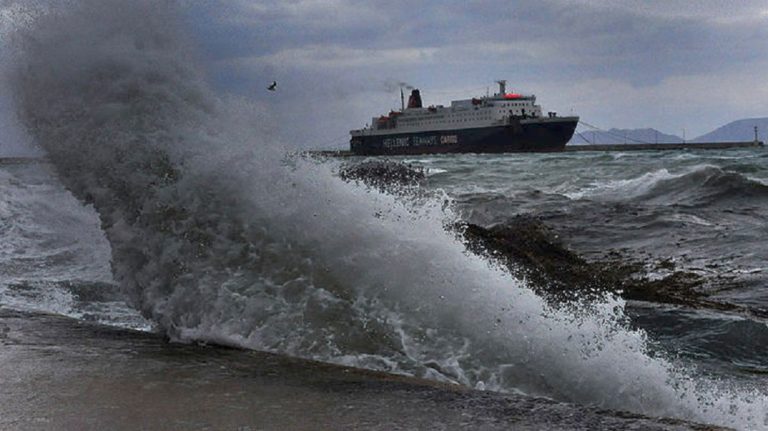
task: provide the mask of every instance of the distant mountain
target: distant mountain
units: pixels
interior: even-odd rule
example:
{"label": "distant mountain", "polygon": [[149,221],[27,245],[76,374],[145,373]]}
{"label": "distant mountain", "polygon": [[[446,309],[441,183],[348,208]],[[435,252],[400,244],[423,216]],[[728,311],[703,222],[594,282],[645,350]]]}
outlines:
{"label": "distant mountain", "polygon": [[636,129],[617,129],[613,128],[607,131],[594,131],[590,130],[584,131],[574,134],[573,138],[569,141],[568,145],[597,144],[615,144],[662,143],[682,143],[683,139],[677,136],[664,133],[652,128]]}
{"label": "distant mountain", "polygon": [[754,127],[758,126],[758,132],[760,140],[766,140],[768,137],[768,118],[754,118],[750,119],[745,119],[734,121],[716,129],[713,131],[693,139],[692,142],[717,142],[740,141],[750,141],[754,140]]}

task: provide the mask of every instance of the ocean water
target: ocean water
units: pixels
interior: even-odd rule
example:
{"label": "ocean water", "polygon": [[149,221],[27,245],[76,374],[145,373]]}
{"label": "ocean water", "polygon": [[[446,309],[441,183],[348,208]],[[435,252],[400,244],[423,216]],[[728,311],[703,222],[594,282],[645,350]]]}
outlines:
{"label": "ocean water", "polygon": [[[14,35],[2,82],[12,93],[19,126],[46,155],[47,162],[0,163],[1,216],[4,242],[0,246],[0,307],[51,311],[91,321],[160,332],[178,341],[207,341],[438,380],[482,389],[539,396],[574,403],[750,429],[767,427],[765,322],[756,317],[766,305],[762,272],[767,159],[761,151],[705,152],[412,157],[402,160],[428,168],[430,194],[419,199],[389,194],[338,178],[339,162],[287,156],[289,149],[273,138],[270,111],[216,92],[207,82],[181,12],[171,2],[88,0],[7,7],[4,32]],[[579,308],[555,308],[505,269],[471,253],[447,226],[462,220],[489,226],[517,214],[534,214],[554,229],[575,251],[596,259],[609,248],[649,261],[671,259],[689,270],[734,276],[739,286],[713,292],[719,298],[756,312],[743,314],[629,303],[612,296]]]}
{"label": "ocean water", "polygon": [[742,288],[711,292],[719,299],[753,308],[758,312],[767,309],[768,297],[760,293],[766,281],[768,250],[762,245],[767,232],[763,222],[768,214],[768,153],[761,148],[720,151],[671,151],[588,153],[567,153],[552,155],[459,156],[451,159],[430,158],[404,160],[426,167],[430,186],[444,190],[454,198],[462,219],[485,226],[501,223],[517,214],[534,214],[564,237],[569,246],[584,256],[597,258],[612,250],[647,262],[670,260],[680,268],[705,276],[727,276]]}
{"label": "ocean water", "polygon": [[765,288],[768,283],[768,251],[764,244],[768,234],[764,221],[768,215],[768,153],[763,148],[720,151],[659,151],[505,155],[472,155],[402,158],[403,162],[422,167],[428,175],[428,187],[445,191],[453,198],[455,210],[463,220],[486,227],[503,224],[518,215],[536,216],[569,248],[591,261],[599,262],[618,255],[625,261],[637,262],[648,268],[645,275],[652,280],[671,274],[669,267],[702,277],[698,289],[714,301],[735,306],[731,312],[716,311],[706,307],[694,309],[670,305],[634,302],[626,308],[634,323],[648,332],[669,351],[706,367],[711,372],[759,379],[768,369],[766,312],[768,304]]}

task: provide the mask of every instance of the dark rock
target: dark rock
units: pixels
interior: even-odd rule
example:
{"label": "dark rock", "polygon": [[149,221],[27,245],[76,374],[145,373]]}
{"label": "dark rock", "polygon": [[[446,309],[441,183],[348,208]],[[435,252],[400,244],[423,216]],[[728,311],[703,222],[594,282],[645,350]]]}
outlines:
{"label": "dark rock", "polygon": [[[464,239],[470,251],[494,260],[507,268],[515,276],[526,279],[530,287],[553,303],[595,299],[607,294],[615,294],[629,300],[645,301],[740,313],[765,318],[768,314],[765,310],[749,308],[714,300],[700,287],[711,281],[695,273],[675,270],[674,263],[669,260],[662,261],[650,268],[646,264],[626,259],[617,250],[609,250],[604,260],[588,261],[567,248],[546,225],[534,217],[522,215],[513,218],[505,223],[487,228],[472,224],[463,223],[454,227]],[[649,277],[649,273],[663,271],[669,275],[657,279]]]}
{"label": "dark rock", "polygon": [[559,301],[576,299],[584,295],[591,296],[604,290],[610,284],[604,280],[606,274],[595,273],[594,266],[564,246],[545,224],[532,217],[520,215],[513,218],[506,223],[487,228],[472,224],[464,224],[458,227],[462,233],[469,249],[473,252],[493,259],[508,268],[513,275],[526,279],[531,287],[539,293],[549,298]]}
{"label": "dark rock", "polygon": [[426,179],[426,175],[423,168],[400,162],[385,159],[383,160],[367,160],[362,162],[351,164],[347,164],[340,169],[339,176],[346,181],[359,181],[371,187],[384,191],[393,191],[416,187],[424,185]]}

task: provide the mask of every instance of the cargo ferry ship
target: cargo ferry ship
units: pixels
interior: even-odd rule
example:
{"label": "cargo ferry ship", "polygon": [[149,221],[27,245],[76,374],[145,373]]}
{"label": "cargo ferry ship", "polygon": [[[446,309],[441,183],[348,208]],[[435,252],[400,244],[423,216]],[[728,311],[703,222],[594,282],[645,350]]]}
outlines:
{"label": "cargo ferry ship", "polygon": [[548,112],[544,115],[540,106],[536,104],[536,96],[506,92],[506,81],[500,80],[499,92],[491,96],[452,101],[450,107],[440,105],[423,107],[419,89],[413,89],[406,107],[401,89],[402,109],[372,119],[371,125],[351,131],[350,150],[355,155],[395,155],[453,153],[549,152],[562,151],[573,135],[579,120],[577,116],[560,117],[554,112]]}

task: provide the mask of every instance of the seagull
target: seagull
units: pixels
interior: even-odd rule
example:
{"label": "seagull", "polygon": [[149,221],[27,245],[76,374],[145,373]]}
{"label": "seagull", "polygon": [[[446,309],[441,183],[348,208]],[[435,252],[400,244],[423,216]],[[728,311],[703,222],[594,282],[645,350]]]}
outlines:
{"label": "seagull", "polygon": [[266,88],[270,91],[275,91],[277,87],[277,83],[278,82],[274,81]]}

